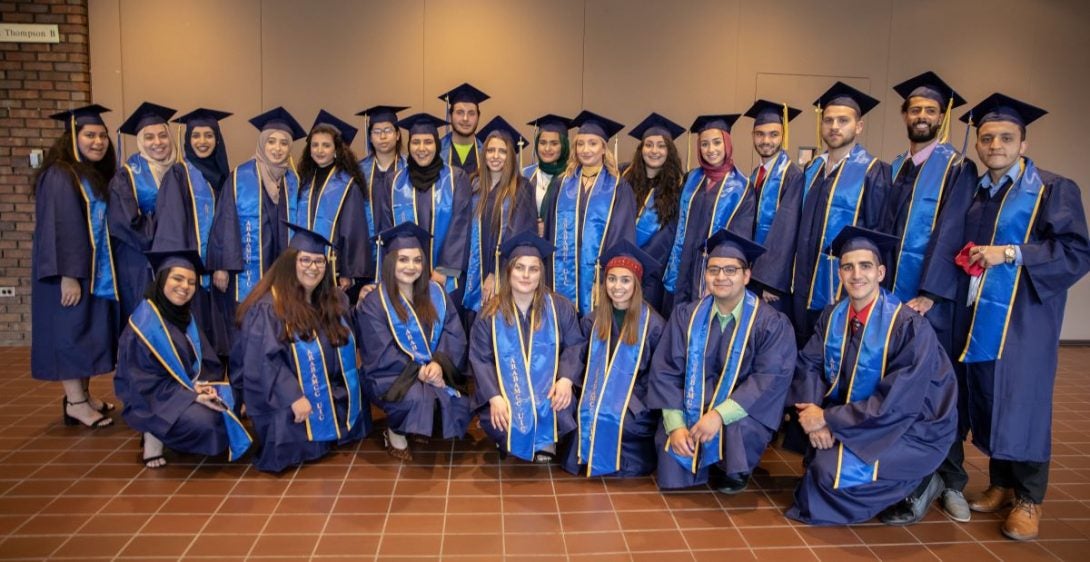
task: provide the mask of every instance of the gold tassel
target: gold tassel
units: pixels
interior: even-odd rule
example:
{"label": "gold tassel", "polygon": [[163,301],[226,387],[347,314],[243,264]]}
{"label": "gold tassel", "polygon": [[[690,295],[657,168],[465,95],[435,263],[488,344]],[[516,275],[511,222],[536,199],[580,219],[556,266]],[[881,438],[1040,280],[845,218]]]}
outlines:
{"label": "gold tassel", "polygon": [[940,144],[946,143],[948,139],[951,126],[951,114],[953,107],[953,96],[951,95],[948,102],[940,129]]}
{"label": "gold tassel", "polygon": [[691,142],[692,134],[691,130],[687,135],[686,158],[686,172],[691,168]]}
{"label": "gold tassel", "polygon": [[177,128],[177,144],[175,148],[176,161],[180,163],[183,162],[184,146],[182,145],[183,139],[183,130],[184,124],[180,124]]}
{"label": "gold tassel", "polygon": [[786,153],[789,148],[789,117],[788,106],[785,102],[783,105],[783,139],[782,148]]}
{"label": "gold tassel", "polygon": [[72,145],[73,153],[74,157],[77,162],[82,162],[82,158],[79,151],[77,142],[76,123],[76,118],[74,113],[70,113],[70,128],[72,139]]}
{"label": "gold tassel", "polygon": [[821,129],[822,113],[822,109],[819,104],[815,109],[816,123],[817,142],[816,147],[817,152],[820,152],[822,145]]}

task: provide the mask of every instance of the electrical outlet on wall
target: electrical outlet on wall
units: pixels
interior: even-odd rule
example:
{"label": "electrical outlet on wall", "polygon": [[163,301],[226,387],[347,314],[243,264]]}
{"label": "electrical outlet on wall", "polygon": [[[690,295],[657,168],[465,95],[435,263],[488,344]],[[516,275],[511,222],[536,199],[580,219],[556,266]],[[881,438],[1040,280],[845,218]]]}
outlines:
{"label": "electrical outlet on wall", "polygon": [[15,287],[9,287],[0,287],[0,298],[6,298],[15,297]]}

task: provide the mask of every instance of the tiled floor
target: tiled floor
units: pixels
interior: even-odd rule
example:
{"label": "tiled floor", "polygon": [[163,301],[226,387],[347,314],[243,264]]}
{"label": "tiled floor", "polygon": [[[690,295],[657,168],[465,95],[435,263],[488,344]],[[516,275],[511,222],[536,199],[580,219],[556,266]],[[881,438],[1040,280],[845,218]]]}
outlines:
{"label": "tiled floor", "polygon": [[[500,461],[475,430],[476,439],[435,445],[405,466],[390,460],[377,437],[280,476],[261,475],[247,465],[197,458],[170,457],[170,467],[152,471],[137,464],[137,436],[116,419],[115,426],[98,432],[62,426],[59,415],[59,387],[30,380],[26,349],[0,349],[0,559],[137,560],[406,560],[410,559],[511,560],[791,560],[1014,560],[1090,560],[1090,378],[1090,348],[1064,348],[1056,391],[1052,476],[1040,541],[1019,544],[1002,538],[997,517],[975,514],[971,524],[955,524],[933,507],[925,522],[908,528],[891,528],[875,523],[849,528],[807,528],[783,518],[799,468],[799,457],[770,449],[749,491],[730,498],[708,490],[660,494],[651,479],[613,480],[575,478],[555,468]],[[968,460],[971,494],[986,487],[986,460],[973,450]],[[110,395],[110,379],[101,377],[92,384],[97,396]]]}

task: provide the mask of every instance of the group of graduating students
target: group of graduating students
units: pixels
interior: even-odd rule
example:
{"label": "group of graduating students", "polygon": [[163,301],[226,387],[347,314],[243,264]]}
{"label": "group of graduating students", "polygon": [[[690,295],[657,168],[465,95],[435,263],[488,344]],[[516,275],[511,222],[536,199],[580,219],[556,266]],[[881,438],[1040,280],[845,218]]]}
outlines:
{"label": "group of graduating students", "polygon": [[[760,99],[747,112],[760,165],[748,176],[734,166],[731,128],[739,114],[700,115],[688,130],[700,164],[686,173],[675,142],[687,129],[654,112],[629,132],[640,142],[630,164],[621,168],[608,144],[624,125],[586,110],[573,119],[550,114],[535,120],[532,144],[500,116],[478,128],[485,93],[465,83],[446,93],[447,120],[422,113],[399,119],[403,106],[364,109],[368,155],[358,162],[350,148],[358,129],[323,110],[308,132],[282,107],[250,119],[259,132],[255,157],[229,170],[218,122],[230,114],[201,108],[177,119],[185,129],[176,145],[167,124],[175,110],[145,102],[120,128],[135,137],[138,151],[118,166],[98,105],[57,114],[66,124],[36,181],[37,215],[33,264],[33,377],[64,383],[64,422],[102,428],[114,406],[88,395],[87,379],[112,370],[125,421],[143,434],[142,461],[152,468],[164,465],[163,448],[236,459],[253,446],[257,469],[281,472],[370,433],[372,403],[385,413],[383,439],[391,456],[411,460],[414,440],[464,438],[474,416],[501,454],[590,476],[655,475],[662,490],[709,485],[726,494],[743,491],[777,430],[785,424],[784,446],[804,452],[805,472],[787,516],[812,524],[851,524],[877,516],[886,524],[914,524],[937,498],[955,521],[1012,506],[1002,531],[1015,540],[1036,537],[1047,482],[1052,392],[1066,292],[1090,267],[1090,244],[1079,189],[1071,180],[1037,169],[1026,155],[1026,127],[1045,111],[998,93],[986,98],[961,118],[976,129],[976,149],[985,173],[946,142],[954,108],[965,102],[943,79],[929,71],[898,85],[910,148],[887,165],[858,143],[865,116],[879,101],[839,81],[816,101],[825,150],[800,170],[788,154],[788,125],[800,110]],[[970,503],[964,497],[963,442],[971,427],[973,443],[990,456],[990,487]],[[307,138],[298,171],[289,154],[293,142]],[[532,146],[534,163],[520,170],[521,151]]]}

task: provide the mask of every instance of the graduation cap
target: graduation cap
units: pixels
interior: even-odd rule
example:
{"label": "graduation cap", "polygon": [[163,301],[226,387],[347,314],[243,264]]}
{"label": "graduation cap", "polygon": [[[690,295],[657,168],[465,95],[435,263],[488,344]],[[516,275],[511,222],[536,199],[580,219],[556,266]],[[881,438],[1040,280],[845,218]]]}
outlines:
{"label": "graduation cap", "polygon": [[56,120],[64,122],[69,130],[74,131],[75,127],[90,124],[105,125],[101,117],[101,113],[108,112],[112,110],[97,104],[89,105],[57,113],[50,116],[50,118]]}
{"label": "graduation cap", "polygon": [[[780,103],[759,99],[742,115],[754,119],[754,127],[771,123],[785,125],[800,114],[801,110],[788,106],[784,103]],[[786,110],[786,121],[784,114]]]}
{"label": "graduation cap", "polygon": [[692,133],[698,134],[710,129],[718,129],[729,133],[733,124],[742,115],[736,114],[714,114],[712,115],[702,115],[697,117],[693,122],[689,130]]}
{"label": "graduation cap", "polygon": [[1000,93],[993,93],[975,106],[967,113],[961,116],[960,120],[971,125],[979,126],[990,121],[1010,121],[1024,128],[1041,117],[1047,114],[1047,111]]}
{"label": "graduation cap", "polygon": [[449,105],[453,105],[457,103],[468,103],[479,104],[490,98],[490,96],[468,83],[464,83],[440,95],[438,98]]}
{"label": "graduation cap", "polygon": [[396,124],[398,120],[397,113],[409,108],[406,106],[376,105],[356,113],[357,116],[361,116],[366,118],[368,123],[367,127],[369,131],[371,125],[378,122],[386,122]]}
{"label": "graduation cap", "polygon": [[709,258],[734,258],[739,260],[748,267],[761,255],[766,251],[765,247],[749,239],[740,236],[724,229],[720,229],[705,241],[704,250]]}
{"label": "graduation cap", "polygon": [[527,124],[535,127],[539,130],[545,132],[554,132],[562,135],[566,135],[572,126],[572,120],[565,117],[553,114],[546,114],[527,123]]}
{"label": "graduation cap", "polygon": [[274,129],[286,132],[290,135],[293,141],[306,137],[306,132],[291,114],[281,106],[278,107],[256,116],[248,121],[260,131]]}
{"label": "graduation cap", "polygon": [[165,125],[176,112],[174,109],[148,102],[143,102],[137,108],[122,124],[119,128],[120,133],[132,135],[137,135],[142,128],[152,125],[161,124]]}
{"label": "graduation cap", "polygon": [[213,127],[217,125],[219,121],[234,114],[218,110],[203,108],[199,108],[172,120],[172,122],[184,124],[189,127],[206,126]]}
{"label": "graduation cap", "polygon": [[187,250],[146,251],[144,253],[156,274],[166,271],[173,267],[180,267],[194,271],[199,276],[206,273],[203,263],[199,254],[196,250],[187,249]]}
{"label": "graduation cap", "polygon": [[965,104],[966,100],[960,96],[957,92],[932,71],[928,71],[893,86],[894,91],[904,99],[907,100],[912,97],[923,97],[935,101],[942,107],[944,112],[948,110]]}
{"label": "graduation cap", "polygon": [[628,135],[641,141],[649,136],[660,135],[671,140],[676,140],[676,138],[685,132],[685,128],[680,125],[657,113],[653,112],[629,131]]}
{"label": "graduation cap", "polygon": [[581,134],[593,134],[602,138],[607,141],[623,129],[624,125],[592,112],[585,110],[577,115],[571,122],[571,126],[579,128],[578,132]]}
{"label": "graduation cap", "polygon": [[484,143],[492,133],[498,133],[506,137],[512,144],[515,148],[516,152],[520,152],[522,147],[529,146],[528,142],[516,129],[500,116],[496,116],[478,132],[476,136],[480,142]]}
{"label": "graduation cap", "polygon": [[281,219],[281,222],[289,228],[293,234],[288,246],[300,251],[317,254],[326,254],[328,248],[333,247],[333,244],[325,237],[305,227]]}
{"label": "graduation cap", "polygon": [[438,136],[438,128],[448,124],[448,122],[432,115],[425,113],[418,113],[400,120],[396,123],[398,127],[408,130],[410,135],[415,134],[433,134]]}
{"label": "graduation cap", "polygon": [[849,252],[864,249],[874,252],[880,263],[884,261],[884,256],[891,255],[895,251],[900,240],[896,237],[883,233],[851,225],[844,227],[831,243],[828,253],[840,257]]}
{"label": "graduation cap", "polygon": [[548,241],[538,236],[534,230],[526,230],[505,240],[500,248],[500,253],[501,257],[505,262],[523,256],[532,256],[537,257],[543,260],[555,251],[555,246]]}
{"label": "graduation cap", "polygon": [[878,100],[862,92],[843,82],[838,81],[817,99],[813,104],[822,110],[832,105],[845,106],[855,109],[860,118],[879,104]]}
{"label": "graduation cap", "polygon": [[646,275],[656,275],[660,265],[659,261],[645,252],[634,243],[626,239],[622,239],[601,254],[598,261],[605,272],[614,267],[623,267],[633,272],[638,279],[642,279]]}
{"label": "graduation cap", "polygon": [[311,128],[312,130],[320,124],[326,124],[331,126],[339,131],[345,144],[350,146],[358,132],[358,129],[323,109],[319,112]]}
{"label": "graduation cap", "polygon": [[378,241],[379,245],[389,252],[411,248],[416,248],[422,250],[427,247],[431,238],[431,234],[413,222],[406,221],[396,226],[382,231],[375,237]]}

